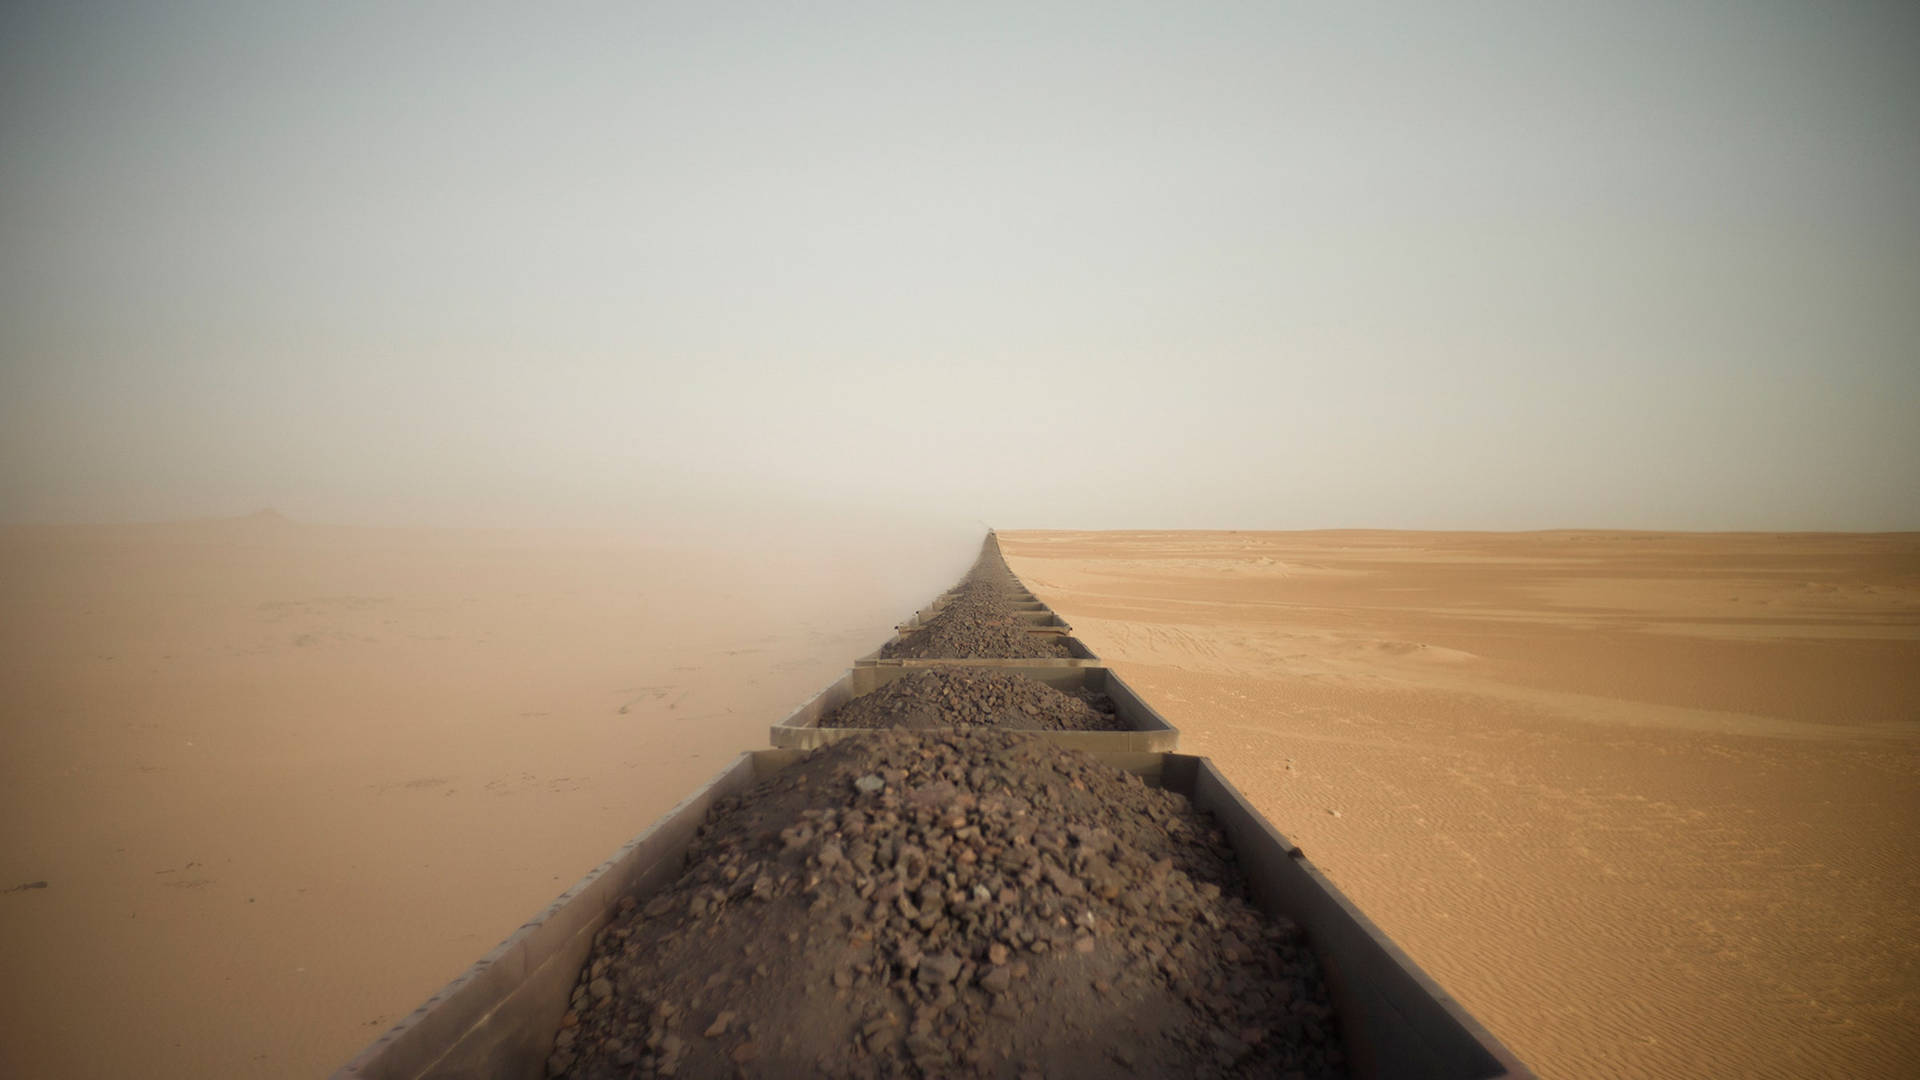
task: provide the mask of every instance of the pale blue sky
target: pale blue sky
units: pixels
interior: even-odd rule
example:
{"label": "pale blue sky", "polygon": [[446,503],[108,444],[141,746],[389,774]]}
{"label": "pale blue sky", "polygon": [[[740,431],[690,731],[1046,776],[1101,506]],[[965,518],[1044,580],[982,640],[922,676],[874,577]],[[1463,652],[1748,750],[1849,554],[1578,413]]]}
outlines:
{"label": "pale blue sky", "polygon": [[275,506],[294,516],[347,521],[603,525],[754,503],[929,515],[1015,527],[1920,528],[1920,4],[997,4],[143,4],[7,4],[0,26],[0,519],[178,518]]}

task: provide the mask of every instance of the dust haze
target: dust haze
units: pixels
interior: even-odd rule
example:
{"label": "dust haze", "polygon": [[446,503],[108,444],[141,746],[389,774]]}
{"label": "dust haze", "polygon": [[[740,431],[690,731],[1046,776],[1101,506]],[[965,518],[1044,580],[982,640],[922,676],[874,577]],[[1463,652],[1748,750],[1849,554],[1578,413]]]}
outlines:
{"label": "dust haze", "polygon": [[277,509],[299,520],[359,524],[630,526],[760,505],[986,520],[1006,527],[1916,529],[1920,296],[1920,13],[1910,6],[1610,5],[1587,11],[1410,5],[1332,11],[1230,3],[1195,11],[1082,4],[899,11],[883,6],[586,5],[563,14],[513,5],[335,4],[304,11],[212,0],[193,4],[10,4],[0,21],[0,519],[42,521],[165,520]]}
{"label": "dust haze", "polygon": [[[0,4],[0,736],[0,1075],[315,1075],[345,1060],[840,672],[969,565],[985,529],[1594,529],[1859,531],[1920,530],[1920,8],[1910,4],[1301,7],[1296,5],[639,5],[119,3]],[[1318,653],[1359,684],[1443,654],[1352,652],[1274,561],[1236,568],[1273,591],[1244,633],[1232,589],[1166,552],[1032,535],[1023,554],[1109,635],[1208,718],[1238,715],[1222,686]],[[1835,600],[1819,563],[1785,596],[1880,649],[1856,668],[1799,666],[1794,708],[1815,711],[1850,670],[1868,710],[1910,708],[1914,572],[1909,540],[1867,540]],[[1677,594],[1732,625],[1713,550],[1660,564],[1685,586],[1621,588],[1609,600],[1655,609]],[[1473,618],[1547,607],[1521,558],[1511,576],[1439,577]],[[1294,681],[1280,732],[1303,738],[1374,699]],[[1642,704],[1589,680],[1528,723],[1637,715]],[[1765,728],[1772,708],[1680,681],[1672,696]],[[1238,775],[1269,776],[1273,748],[1198,726]],[[1632,649],[1556,653],[1550,678],[1661,650],[1624,631]],[[1550,1025],[1524,1036],[1557,1066],[1586,1052]],[[1377,627],[1390,644],[1434,630],[1417,603]],[[1475,712],[1449,696],[1429,720],[1443,743]],[[1449,695],[1498,685],[1464,662]],[[1405,541],[1449,568],[1482,555]],[[1432,955],[1454,963],[1463,946],[1425,927]],[[1387,829],[1379,851],[1438,850]]]}

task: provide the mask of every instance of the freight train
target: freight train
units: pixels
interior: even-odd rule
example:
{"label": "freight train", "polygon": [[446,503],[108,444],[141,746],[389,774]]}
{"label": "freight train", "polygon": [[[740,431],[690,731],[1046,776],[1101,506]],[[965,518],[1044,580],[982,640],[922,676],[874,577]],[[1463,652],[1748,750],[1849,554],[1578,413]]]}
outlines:
{"label": "freight train", "polygon": [[[871,733],[825,723],[848,704],[920,672],[960,668],[1021,677],[1102,705],[1109,730],[1044,730],[1031,733],[1184,797],[1222,833],[1245,882],[1246,899],[1263,913],[1298,926],[1317,963],[1331,1007],[1339,1063],[1348,1076],[1464,1080],[1529,1077],[1532,1073],[1380,930],[1244,797],[1209,758],[1177,753],[1179,731],[1070,632],[1073,628],[1025,588],[1005,563],[992,532],[969,576],[898,626],[893,641],[858,659],[846,674],[770,729],[771,748],[742,754],[336,1072],[334,1080],[544,1079],[554,1058],[556,1036],[586,992],[589,957],[615,921],[632,918],[685,872],[688,852],[717,803],[741,796],[825,746]],[[1037,644],[1032,656],[925,656],[926,649],[900,648],[970,594],[992,593],[1002,623]]]}

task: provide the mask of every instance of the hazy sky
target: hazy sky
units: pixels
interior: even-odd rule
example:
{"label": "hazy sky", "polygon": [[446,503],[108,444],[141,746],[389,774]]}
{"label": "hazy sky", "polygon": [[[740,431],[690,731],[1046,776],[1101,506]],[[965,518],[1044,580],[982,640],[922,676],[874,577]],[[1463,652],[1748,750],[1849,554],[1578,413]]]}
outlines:
{"label": "hazy sky", "polygon": [[1435,527],[1920,528],[1920,3],[1010,4],[65,3],[0,5],[0,518],[175,518],[274,506],[297,517],[363,522],[616,523],[719,505],[850,506],[1020,527]]}

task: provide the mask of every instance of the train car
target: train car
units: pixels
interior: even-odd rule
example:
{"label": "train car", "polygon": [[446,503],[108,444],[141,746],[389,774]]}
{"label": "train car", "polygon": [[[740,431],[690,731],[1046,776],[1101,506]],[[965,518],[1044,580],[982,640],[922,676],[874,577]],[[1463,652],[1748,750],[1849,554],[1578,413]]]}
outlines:
{"label": "train car", "polygon": [[[1064,633],[1071,630],[1071,625],[1058,615],[1035,600],[1032,605],[1014,606],[1014,616],[1023,627],[1031,631],[1043,630]],[[924,626],[939,616],[945,609],[944,605],[938,608],[930,607],[916,613],[913,618],[896,626],[897,631],[908,632]]]}
{"label": "train car", "polygon": [[[995,672],[1022,676],[1063,691],[1090,691],[1108,696],[1126,729],[1113,731],[1075,731],[1031,730],[1031,735],[1075,749],[1090,751],[1135,752],[1162,752],[1177,749],[1180,732],[1107,667],[1068,667],[1033,663],[1024,666],[1010,662],[992,667]],[[861,734],[867,729],[819,726],[824,718],[848,703],[918,669],[912,666],[890,665],[855,668],[771,728],[770,742],[780,749],[809,749]]]}
{"label": "train car", "polygon": [[854,659],[854,668],[889,667],[943,666],[1022,667],[1037,666],[1060,667],[1082,667],[1099,665],[1099,657],[1076,636],[1047,634],[1048,640],[1060,643],[1069,653],[1068,657],[1006,658],[979,657],[957,658],[884,657],[885,645]]}

